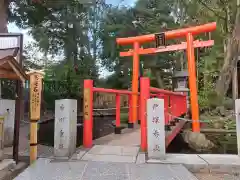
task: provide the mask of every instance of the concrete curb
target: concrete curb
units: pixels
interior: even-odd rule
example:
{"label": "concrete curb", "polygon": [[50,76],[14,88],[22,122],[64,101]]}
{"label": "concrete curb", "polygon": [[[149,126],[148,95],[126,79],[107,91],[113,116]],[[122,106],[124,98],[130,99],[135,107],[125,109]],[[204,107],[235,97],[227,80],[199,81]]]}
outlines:
{"label": "concrete curb", "polygon": [[236,155],[230,155],[210,154],[204,154],[200,155],[196,154],[168,154],[165,159],[159,160],[161,159],[150,159],[146,162],[148,163],[161,164],[181,164],[193,173],[212,173],[210,172],[218,173],[239,174],[240,172],[240,157]]}

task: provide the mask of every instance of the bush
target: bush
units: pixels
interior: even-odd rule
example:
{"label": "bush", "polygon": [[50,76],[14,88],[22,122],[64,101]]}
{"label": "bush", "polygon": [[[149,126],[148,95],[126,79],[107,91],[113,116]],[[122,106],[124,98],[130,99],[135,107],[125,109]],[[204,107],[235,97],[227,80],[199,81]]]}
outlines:
{"label": "bush", "polygon": [[210,83],[206,85],[206,87],[199,91],[199,102],[200,110],[202,111],[211,110],[215,109],[220,106],[223,106],[224,102],[224,97],[220,96],[219,95],[214,89],[215,89],[213,84]]}
{"label": "bush", "polygon": [[128,113],[124,112],[122,112],[120,116],[121,122],[121,123],[126,124],[128,123]]}
{"label": "bush", "polygon": [[225,109],[230,110],[234,109],[234,100],[230,98],[226,97],[225,96],[223,103],[223,107],[224,105]]}

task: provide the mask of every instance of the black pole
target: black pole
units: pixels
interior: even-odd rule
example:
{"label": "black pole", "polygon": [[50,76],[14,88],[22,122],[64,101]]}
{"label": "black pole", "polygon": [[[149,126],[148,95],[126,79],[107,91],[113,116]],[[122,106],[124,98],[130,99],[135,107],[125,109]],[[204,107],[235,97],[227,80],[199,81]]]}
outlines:
{"label": "black pole", "polygon": [[[22,84],[24,84],[19,80],[17,80],[16,83],[16,92],[15,116],[14,131],[13,148],[13,158],[17,164],[19,160],[19,143],[20,121],[22,117],[23,119],[23,115],[24,105],[22,104],[23,96],[23,88]],[[19,61],[20,66],[22,67],[23,55],[22,57],[23,51],[23,35],[21,34],[18,36],[19,40],[19,55],[17,58]]]}
{"label": "black pole", "polygon": [[22,82],[20,81],[16,81],[16,97],[15,114],[14,132],[13,149],[13,158],[17,164],[19,160],[19,139],[20,125],[20,121],[22,117],[23,113],[22,112],[23,107],[22,100],[23,99],[22,92],[23,94],[22,87]]}

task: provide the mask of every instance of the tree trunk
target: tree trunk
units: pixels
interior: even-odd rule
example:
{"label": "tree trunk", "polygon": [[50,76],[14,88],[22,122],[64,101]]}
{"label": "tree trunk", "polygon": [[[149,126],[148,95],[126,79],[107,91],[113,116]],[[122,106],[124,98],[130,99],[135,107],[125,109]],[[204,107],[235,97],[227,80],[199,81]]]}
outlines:
{"label": "tree trunk", "polygon": [[161,76],[161,72],[158,70],[153,69],[155,68],[151,68],[151,70],[156,79],[158,86],[158,88],[163,88],[164,90],[164,85],[165,87],[163,80]]}
{"label": "tree trunk", "polygon": [[7,26],[8,22],[8,13],[7,15],[8,2],[5,0],[0,0],[0,33],[4,33],[8,32]]}
{"label": "tree trunk", "polygon": [[239,40],[238,40],[233,37],[228,39],[227,47],[226,56],[224,60],[224,64],[220,73],[218,80],[216,84],[216,89],[217,93],[221,96],[223,96],[226,94],[230,84],[232,77],[232,72],[233,74],[234,67],[236,64],[237,59],[236,57],[239,50],[238,45],[239,47]]}
{"label": "tree trunk", "polygon": [[234,100],[238,99],[238,73],[237,62],[239,61],[237,61],[233,69],[232,80],[232,96]]}
{"label": "tree trunk", "polygon": [[230,84],[232,77],[232,75],[234,68],[237,63],[240,50],[240,33],[239,35],[240,27],[240,9],[239,4],[240,6],[240,0],[237,0],[237,10],[236,14],[234,27],[233,31],[231,35],[232,36],[227,39],[226,54],[226,55],[224,59],[224,64],[220,73],[218,80],[216,84],[216,89],[217,93],[221,96],[223,96],[226,94]]}

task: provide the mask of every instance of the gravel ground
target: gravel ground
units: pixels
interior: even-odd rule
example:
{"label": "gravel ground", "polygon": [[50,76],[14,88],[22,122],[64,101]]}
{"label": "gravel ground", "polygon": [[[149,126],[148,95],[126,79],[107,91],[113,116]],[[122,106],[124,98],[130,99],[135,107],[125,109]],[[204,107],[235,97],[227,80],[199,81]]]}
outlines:
{"label": "gravel ground", "polygon": [[200,180],[240,180],[240,176],[238,175],[221,174],[219,173],[220,174],[214,173],[195,173],[194,175]]}

